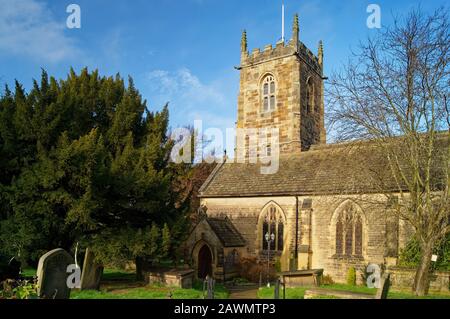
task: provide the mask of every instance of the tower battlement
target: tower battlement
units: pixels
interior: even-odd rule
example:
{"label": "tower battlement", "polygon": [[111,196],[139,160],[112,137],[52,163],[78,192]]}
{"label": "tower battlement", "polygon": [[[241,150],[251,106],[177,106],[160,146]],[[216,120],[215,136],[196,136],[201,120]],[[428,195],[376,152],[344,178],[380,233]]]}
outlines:
{"label": "tower battlement", "polygon": [[324,124],[323,82],[323,45],[320,40],[316,55],[299,40],[299,28],[298,15],[295,15],[292,30],[292,37],[288,42],[278,41],[274,47],[271,43],[262,49],[256,48],[249,52],[246,31],[243,32],[241,40],[240,79],[240,90],[238,100],[238,111],[237,128],[279,128],[280,153],[294,153],[307,150],[313,145],[325,143],[326,135]]}
{"label": "tower battlement", "polygon": [[287,57],[295,55],[302,59],[318,72],[321,75],[323,71],[323,48],[322,43],[320,40],[318,52],[316,56],[303,42],[299,41],[299,28],[298,15],[295,15],[292,30],[292,38],[287,43],[281,40],[276,43],[275,47],[271,44],[266,45],[262,50],[260,48],[256,48],[249,52],[247,42],[247,34],[245,30],[242,35],[241,46],[241,67],[251,66],[256,64],[265,62],[269,60]]}
{"label": "tower battlement", "polygon": [[300,41],[295,45],[292,39],[288,43],[278,42],[275,47],[271,44],[267,45],[261,50],[260,48],[256,48],[249,52],[242,52],[241,59],[241,63],[240,67],[244,67],[268,61],[269,60],[281,58],[296,55],[301,58],[307,63],[314,67],[317,72],[322,73],[322,68],[319,57],[312,52],[305,44]]}

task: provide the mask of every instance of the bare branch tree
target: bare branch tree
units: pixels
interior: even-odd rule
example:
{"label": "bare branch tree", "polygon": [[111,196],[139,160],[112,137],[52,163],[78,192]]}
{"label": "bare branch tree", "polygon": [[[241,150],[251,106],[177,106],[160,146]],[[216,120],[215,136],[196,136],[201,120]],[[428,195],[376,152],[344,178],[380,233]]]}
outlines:
{"label": "bare branch tree", "polygon": [[[450,81],[450,39],[449,24],[450,18],[448,9],[441,8],[429,16],[418,9],[411,11],[407,16],[396,19],[391,27],[381,30],[377,36],[360,45],[360,49],[341,72],[335,74],[331,77],[327,94],[331,105],[329,120],[341,140],[370,140],[375,152],[381,154],[386,163],[385,172],[367,170],[372,182],[376,183],[381,193],[390,196],[395,193],[400,195],[394,210],[398,217],[411,225],[420,244],[422,255],[420,264],[417,270],[413,289],[417,295],[423,295],[427,293],[429,281],[428,277],[433,249],[450,230],[449,221],[450,137],[450,125],[448,104]],[[362,143],[363,147],[368,147],[366,143]]]}

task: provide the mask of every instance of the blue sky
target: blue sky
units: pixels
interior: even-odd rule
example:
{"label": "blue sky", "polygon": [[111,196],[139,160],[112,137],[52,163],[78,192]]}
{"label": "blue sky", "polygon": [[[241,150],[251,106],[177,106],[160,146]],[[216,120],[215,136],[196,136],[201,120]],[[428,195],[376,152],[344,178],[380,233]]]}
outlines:
{"label": "blue sky", "polygon": [[[281,0],[51,0],[0,0],[0,85],[11,84],[16,78],[29,89],[33,78],[39,78],[41,67],[57,78],[65,77],[71,65],[78,71],[85,66],[94,69],[98,68],[102,75],[112,75],[118,72],[123,76],[131,75],[151,110],[159,110],[166,102],[170,102],[171,126],[192,125],[195,119],[202,119],[205,127],[233,128],[236,116],[239,73],[233,68],[239,64],[241,31],[246,28],[250,50],[276,42],[281,36]],[[366,28],[367,6],[372,3],[380,4],[382,12],[382,26],[392,23],[392,14],[401,14],[418,5],[420,1],[334,0],[285,0],[286,10],[286,36],[290,39],[293,14],[297,12],[300,17],[300,38],[315,53],[318,41],[323,39],[325,50],[325,74],[339,68],[348,58],[352,49],[375,30]],[[67,29],[66,24],[66,7],[73,2],[81,7],[81,29]],[[446,4],[446,0],[421,1],[422,10],[431,11]]]}

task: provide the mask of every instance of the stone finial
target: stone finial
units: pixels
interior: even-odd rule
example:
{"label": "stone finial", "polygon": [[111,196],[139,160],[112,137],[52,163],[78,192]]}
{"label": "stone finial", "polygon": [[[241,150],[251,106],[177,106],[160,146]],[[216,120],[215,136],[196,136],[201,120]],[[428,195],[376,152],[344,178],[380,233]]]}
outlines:
{"label": "stone finial", "polygon": [[242,34],[241,43],[241,53],[246,53],[248,49],[247,44],[247,37],[246,30],[244,30]]}
{"label": "stone finial", "polygon": [[299,19],[298,14],[295,14],[293,23],[292,36],[292,43],[297,51],[298,51],[299,39]]}
{"label": "stone finial", "polygon": [[318,61],[320,66],[323,66],[323,61],[324,55],[323,48],[323,44],[322,40],[319,41],[318,54]]}
{"label": "stone finial", "polygon": [[295,14],[294,18],[293,27],[293,31],[294,35],[296,32],[298,35],[299,29],[299,18],[298,14]]}

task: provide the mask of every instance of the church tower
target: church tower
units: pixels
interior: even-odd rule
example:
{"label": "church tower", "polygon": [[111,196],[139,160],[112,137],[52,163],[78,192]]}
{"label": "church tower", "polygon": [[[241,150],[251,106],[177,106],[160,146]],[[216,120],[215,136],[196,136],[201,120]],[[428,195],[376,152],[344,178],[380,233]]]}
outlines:
{"label": "church tower", "polygon": [[326,142],[326,134],[324,124],[323,71],[323,45],[320,41],[317,56],[313,54],[299,39],[299,26],[298,15],[295,15],[292,30],[292,36],[288,44],[281,40],[274,46],[268,45],[262,50],[254,49],[250,54],[247,47],[247,35],[245,30],[242,35],[241,46],[240,79],[240,90],[238,100],[238,110],[237,129],[244,129],[279,128],[280,154],[291,154],[308,150],[313,144],[322,144]]}

